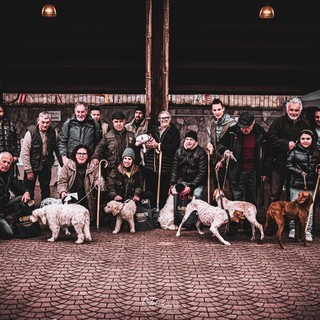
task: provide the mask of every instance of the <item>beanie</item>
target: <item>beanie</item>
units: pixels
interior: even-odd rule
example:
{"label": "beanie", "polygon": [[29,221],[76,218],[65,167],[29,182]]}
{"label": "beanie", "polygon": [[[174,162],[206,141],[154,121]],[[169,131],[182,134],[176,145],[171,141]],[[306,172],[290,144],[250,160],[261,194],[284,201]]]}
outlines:
{"label": "beanie", "polygon": [[112,116],[112,120],[116,119],[120,120],[124,120],[125,118],[125,116],[122,112],[118,111],[116,112],[114,112]]}
{"label": "beanie", "polygon": [[189,137],[195,140],[196,141],[198,141],[197,133],[195,131],[191,130],[187,132],[185,136],[185,138]]}
{"label": "beanie", "polygon": [[135,155],[134,151],[130,148],[126,148],[123,153],[122,155],[122,159],[125,157],[131,157],[134,161],[135,159]]}
{"label": "beanie", "polygon": [[254,115],[250,112],[245,111],[247,112],[242,112],[239,117],[238,122],[238,126],[241,128],[248,128],[254,121]]}
{"label": "beanie", "polygon": [[145,107],[144,105],[140,105],[142,106],[137,106],[135,109],[135,111],[141,111],[145,117],[145,110],[146,112]]}

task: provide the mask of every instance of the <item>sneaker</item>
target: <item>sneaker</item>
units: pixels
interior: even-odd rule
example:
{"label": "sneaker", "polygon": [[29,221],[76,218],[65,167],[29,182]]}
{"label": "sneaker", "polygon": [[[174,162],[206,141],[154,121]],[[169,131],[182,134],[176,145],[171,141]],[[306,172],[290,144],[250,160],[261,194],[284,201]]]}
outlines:
{"label": "sneaker", "polygon": [[310,232],[306,232],[306,241],[311,241],[309,242],[313,241],[313,237],[311,233]]}
{"label": "sneaker", "polygon": [[295,237],[295,229],[291,229],[289,233],[288,237],[294,239]]}

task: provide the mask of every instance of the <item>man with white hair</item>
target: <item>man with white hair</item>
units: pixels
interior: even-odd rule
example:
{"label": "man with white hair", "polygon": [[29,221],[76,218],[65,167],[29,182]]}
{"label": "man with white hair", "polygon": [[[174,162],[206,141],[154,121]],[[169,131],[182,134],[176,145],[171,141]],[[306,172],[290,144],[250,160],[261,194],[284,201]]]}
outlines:
{"label": "man with white hair", "polygon": [[271,162],[270,166],[271,168],[271,173],[270,194],[269,203],[280,200],[284,183],[286,183],[287,199],[290,202],[289,187],[289,179],[285,164],[287,157],[288,151],[292,150],[295,146],[301,130],[305,129],[309,129],[309,123],[301,117],[303,107],[300,99],[296,97],[289,100],[286,104],[286,114],[274,120],[268,131],[269,137],[268,150],[269,148],[269,155]]}
{"label": "man with white hair", "polygon": [[[26,203],[30,201],[30,194],[28,190],[21,185],[14,173],[10,168],[13,162],[13,157],[10,153],[5,151],[0,153],[0,238],[5,239],[11,239],[14,235],[13,230],[6,220],[7,215],[11,214],[17,206],[21,204],[21,202]],[[18,196],[11,199],[10,200],[11,192]]]}
{"label": "man with white hair", "polygon": [[54,155],[55,154],[61,166],[63,165],[58,146],[58,139],[56,131],[51,124],[51,116],[49,112],[44,111],[39,114],[37,121],[37,125],[30,126],[23,139],[22,152],[22,158],[24,166],[25,175],[24,176],[24,181],[26,188],[30,191],[32,199],[34,196],[34,191],[37,178],[39,181],[42,200],[46,198],[50,197],[50,189],[51,171],[55,160]]}

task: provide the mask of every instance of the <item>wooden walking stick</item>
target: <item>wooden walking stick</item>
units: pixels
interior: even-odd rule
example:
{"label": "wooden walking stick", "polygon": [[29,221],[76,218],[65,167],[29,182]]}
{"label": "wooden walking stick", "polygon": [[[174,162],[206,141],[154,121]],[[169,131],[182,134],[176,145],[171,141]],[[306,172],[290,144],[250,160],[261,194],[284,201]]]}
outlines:
{"label": "wooden walking stick", "polygon": [[158,176],[157,193],[157,198],[156,209],[155,214],[156,212],[158,216],[159,215],[160,209],[160,198],[161,180],[162,162],[162,152],[160,149],[159,158],[159,163]]}
{"label": "wooden walking stick", "polygon": [[318,170],[318,176],[314,192],[313,197],[313,202],[310,207],[309,210],[307,221],[305,229],[305,233],[306,235],[308,225],[310,220],[311,215],[313,211],[314,204],[316,200],[317,194],[319,189],[320,177],[320,170]]}
{"label": "wooden walking stick", "polygon": [[99,163],[99,180],[98,187],[97,204],[96,222],[97,231],[99,231],[100,215],[100,202],[101,184],[101,165],[104,161],[105,163],[104,169],[105,168],[108,166],[108,161],[106,159],[102,159]]}
{"label": "wooden walking stick", "polygon": [[210,168],[210,152],[207,153],[208,159],[208,170],[207,185],[208,185],[207,190],[208,195],[207,196],[207,200],[208,204],[210,204],[211,194],[210,196],[211,190],[210,192],[211,187],[210,189],[211,185],[210,187],[211,182],[210,175],[211,175]]}

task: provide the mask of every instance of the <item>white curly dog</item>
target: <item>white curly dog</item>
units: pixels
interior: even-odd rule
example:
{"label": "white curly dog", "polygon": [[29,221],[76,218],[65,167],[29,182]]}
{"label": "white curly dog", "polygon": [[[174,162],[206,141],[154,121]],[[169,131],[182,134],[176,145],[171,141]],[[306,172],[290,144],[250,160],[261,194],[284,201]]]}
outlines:
{"label": "white curly dog", "polygon": [[113,216],[116,216],[116,223],[115,228],[112,233],[115,234],[119,233],[123,220],[129,221],[128,222],[130,227],[130,231],[131,233],[135,233],[135,229],[134,216],[136,212],[137,208],[136,203],[132,200],[127,200],[123,203],[114,200],[110,200],[107,204],[104,209],[105,213],[112,213]]}
{"label": "white curly dog", "polygon": [[185,214],[176,234],[178,238],[180,235],[181,229],[184,223],[188,218],[193,211],[196,211],[199,218],[198,222],[195,224],[199,234],[203,235],[205,233],[200,230],[200,225],[201,223],[206,226],[210,226],[210,231],[214,234],[212,235],[216,237],[224,244],[230,246],[230,242],[224,240],[220,234],[218,229],[224,224],[230,221],[228,220],[238,222],[244,218],[243,212],[235,210],[229,213],[225,210],[218,207],[213,206],[202,200],[193,197],[192,201],[187,205]]}
{"label": "white curly dog", "polygon": [[66,235],[70,235],[70,232],[68,230],[68,226],[73,226],[76,232],[78,237],[75,243],[80,244],[85,241],[92,241],[90,230],[90,214],[88,210],[83,205],[77,204],[71,203],[73,204],[62,205],[64,204],[50,204],[38,209],[35,209],[32,213],[30,219],[32,222],[41,221],[41,223],[45,225],[47,224],[52,232],[52,237],[48,239],[49,242],[53,242],[58,238],[61,228],[63,228]]}

